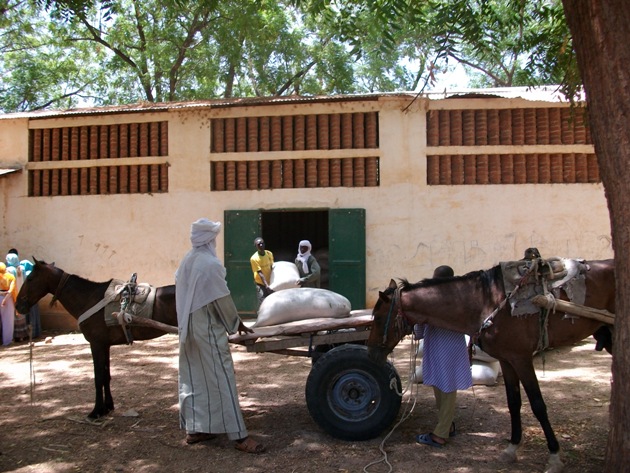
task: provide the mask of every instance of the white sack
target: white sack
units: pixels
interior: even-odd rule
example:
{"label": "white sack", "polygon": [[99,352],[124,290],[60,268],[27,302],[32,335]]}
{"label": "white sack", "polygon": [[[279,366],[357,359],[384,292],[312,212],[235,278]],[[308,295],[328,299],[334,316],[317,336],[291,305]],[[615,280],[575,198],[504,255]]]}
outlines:
{"label": "white sack", "polygon": [[257,321],[252,327],[260,327],[274,325],[301,320],[319,318],[341,318],[350,316],[351,306],[349,300],[341,295],[325,289],[315,288],[297,288],[288,289],[273,293],[264,299],[258,311]]}
{"label": "white sack", "polygon": [[277,291],[293,288],[298,288],[297,282],[300,277],[297,267],[293,262],[283,261],[279,261],[274,263],[269,284],[272,290]]}
{"label": "white sack", "polygon": [[497,384],[497,379],[500,373],[500,363],[497,361],[491,362],[477,361],[473,361],[472,368],[472,372],[473,384],[491,386]]}

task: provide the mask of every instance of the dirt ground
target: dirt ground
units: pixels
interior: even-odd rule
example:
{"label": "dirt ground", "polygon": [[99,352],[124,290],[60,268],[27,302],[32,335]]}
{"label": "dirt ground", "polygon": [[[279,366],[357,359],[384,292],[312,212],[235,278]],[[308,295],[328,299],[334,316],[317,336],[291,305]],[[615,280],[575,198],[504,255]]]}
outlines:
{"label": "dirt ground", "polygon": [[[267,445],[267,454],[251,455],[236,451],[225,437],[189,447],[183,443],[184,434],[178,427],[177,386],[177,336],[168,334],[158,339],[112,348],[112,389],[116,410],[99,425],[85,422],[94,400],[92,365],[89,346],[80,334],[45,333],[52,342],[36,341],[31,351],[26,343],[0,348],[0,471],[20,473],[96,472],[143,473],[170,471],[231,473],[294,472],[340,473],[359,472],[381,473],[391,471],[385,462],[369,465],[383,459],[381,445],[394,472],[505,472],[526,473],[543,471],[548,456],[543,434],[526,401],[523,407],[524,439],[518,463],[509,466],[496,460],[509,438],[509,419],[501,377],[495,387],[478,386],[459,394],[456,423],[460,432],[443,450],[414,444],[414,434],[430,431],[436,418],[431,388],[417,384],[405,394],[399,418],[406,417],[395,429],[367,442],[347,442],[330,437],[312,419],[306,406],[304,388],[311,364],[308,358],[270,354],[248,353],[242,345],[232,345],[243,412],[251,435]],[[565,472],[602,472],[608,425],[611,359],[608,354],[594,351],[594,340],[588,339],[579,344],[545,353],[544,369],[540,355],[535,362],[552,423],[561,444]],[[409,342],[403,342],[396,351],[394,362],[405,386],[410,371]]]}

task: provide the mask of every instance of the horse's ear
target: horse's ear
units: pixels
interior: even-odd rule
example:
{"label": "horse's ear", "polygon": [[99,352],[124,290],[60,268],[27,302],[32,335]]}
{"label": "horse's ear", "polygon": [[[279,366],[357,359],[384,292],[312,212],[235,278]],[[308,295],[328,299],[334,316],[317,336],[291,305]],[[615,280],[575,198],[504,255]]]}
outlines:
{"label": "horse's ear", "polygon": [[34,262],[34,264],[38,264],[39,262],[33,255],[32,258]]}
{"label": "horse's ear", "polygon": [[389,288],[392,289],[396,289],[397,287],[397,285],[394,279],[391,279],[389,284]]}

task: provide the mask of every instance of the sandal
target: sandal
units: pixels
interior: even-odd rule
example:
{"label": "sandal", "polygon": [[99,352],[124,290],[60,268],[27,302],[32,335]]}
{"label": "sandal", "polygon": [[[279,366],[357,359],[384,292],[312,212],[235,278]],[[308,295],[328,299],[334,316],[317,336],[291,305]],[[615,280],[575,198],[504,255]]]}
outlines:
{"label": "sandal", "polygon": [[261,444],[254,440],[249,437],[247,437],[241,440],[235,442],[235,449],[248,453],[259,454],[265,452],[265,447]]}
{"label": "sandal", "polygon": [[211,440],[216,438],[217,436],[213,434],[207,433],[191,433],[186,435],[186,439],[185,440],[187,444],[194,444],[200,442]]}
{"label": "sandal", "polygon": [[431,433],[427,433],[423,434],[420,434],[416,436],[416,443],[428,445],[437,448],[441,448],[445,445],[444,444],[438,442],[433,439],[433,434]]}

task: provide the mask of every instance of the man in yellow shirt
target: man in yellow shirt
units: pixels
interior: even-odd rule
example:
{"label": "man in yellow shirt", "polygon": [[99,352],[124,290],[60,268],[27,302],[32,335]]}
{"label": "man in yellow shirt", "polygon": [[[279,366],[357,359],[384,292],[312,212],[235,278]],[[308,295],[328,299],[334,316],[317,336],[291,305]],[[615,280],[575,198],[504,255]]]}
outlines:
{"label": "man in yellow shirt", "polygon": [[262,237],[258,237],[253,241],[257,251],[251,256],[250,261],[253,273],[254,280],[256,287],[258,306],[259,307],[265,297],[274,292],[269,286],[274,262],[273,255],[271,251],[265,249],[265,243]]}

